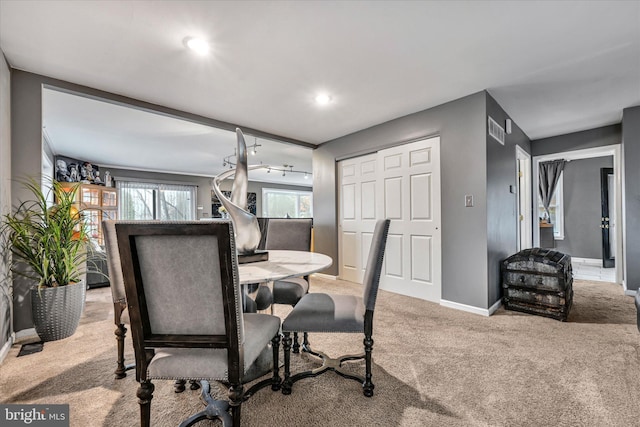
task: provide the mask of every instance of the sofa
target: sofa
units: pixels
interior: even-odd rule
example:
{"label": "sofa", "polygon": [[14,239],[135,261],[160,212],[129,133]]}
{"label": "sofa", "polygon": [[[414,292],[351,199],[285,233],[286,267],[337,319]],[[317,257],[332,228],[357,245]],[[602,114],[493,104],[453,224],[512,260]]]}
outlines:
{"label": "sofa", "polygon": [[87,267],[86,280],[87,288],[90,289],[100,287],[108,286],[110,285],[108,273],[106,253],[103,248],[99,246],[93,239],[88,245],[87,254]]}

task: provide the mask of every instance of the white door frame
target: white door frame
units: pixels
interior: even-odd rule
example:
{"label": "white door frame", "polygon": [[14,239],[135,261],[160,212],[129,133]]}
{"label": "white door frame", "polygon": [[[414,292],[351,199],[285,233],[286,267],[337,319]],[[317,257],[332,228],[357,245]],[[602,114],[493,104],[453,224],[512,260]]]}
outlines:
{"label": "white door frame", "polygon": [[[519,214],[524,216],[522,222],[518,217],[517,238],[517,243],[519,250],[532,247],[533,225],[531,181],[531,155],[518,145],[516,145],[516,164],[521,160],[524,161],[524,170],[522,171],[524,180],[523,188],[521,188],[519,178],[518,180],[517,191],[519,204],[518,209]],[[516,165],[516,174],[519,170],[518,165]],[[524,223],[524,234],[522,231]]]}
{"label": "white door frame", "polygon": [[[621,144],[612,145],[557,153],[533,157],[533,183],[536,190],[531,201],[535,200],[536,211],[537,213],[537,202],[539,182],[539,162],[564,159],[567,160],[573,160],[584,159],[607,156],[613,156],[615,189],[616,229],[616,261],[615,265],[616,275],[616,283],[622,284],[625,291],[627,290],[624,275],[624,265],[626,265],[626,252],[623,240],[624,236],[623,232],[625,224],[624,220],[623,201],[623,180],[621,152]],[[539,231],[539,227],[534,227],[533,233],[534,241],[534,246],[539,246],[540,238]]]}

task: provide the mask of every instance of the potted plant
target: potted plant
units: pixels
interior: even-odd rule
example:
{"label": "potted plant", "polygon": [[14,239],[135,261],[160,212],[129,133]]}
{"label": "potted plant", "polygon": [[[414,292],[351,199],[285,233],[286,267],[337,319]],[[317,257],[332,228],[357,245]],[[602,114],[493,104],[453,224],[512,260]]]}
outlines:
{"label": "potted plant", "polygon": [[33,281],[34,285],[31,289],[32,312],[35,329],[42,341],[55,341],[72,335],[77,328],[84,306],[86,288],[82,280],[86,267],[86,252],[87,236],[82,214],[76,206],[75,199],[79,187],[63,188],[58,181],[53,181],[51,189],[55,202],[51,203],[36,181],[30,180],[23,183],[33,196],[33,200],[21,202],[14,213],[6,215],[2,226],[12,258],[12,272]]}

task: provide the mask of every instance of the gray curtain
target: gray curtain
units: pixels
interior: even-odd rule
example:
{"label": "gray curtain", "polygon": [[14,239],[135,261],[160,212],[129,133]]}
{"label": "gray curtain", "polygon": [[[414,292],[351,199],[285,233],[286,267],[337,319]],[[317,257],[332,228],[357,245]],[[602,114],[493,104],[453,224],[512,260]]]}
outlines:
{"label": "gray curtain", "polygon": [[549,207],[550,202],[553,197],[560,175],[564,168],[566,161],[564,160],[555,160],[553,161],[543,162],[539,164],[539,193],[548,217],[550,218]]}

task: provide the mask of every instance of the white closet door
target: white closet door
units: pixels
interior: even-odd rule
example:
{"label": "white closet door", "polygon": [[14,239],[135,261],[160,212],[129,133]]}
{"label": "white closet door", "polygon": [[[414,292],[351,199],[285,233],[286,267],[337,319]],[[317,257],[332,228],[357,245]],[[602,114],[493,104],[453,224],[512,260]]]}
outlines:
{"label": "white closet door", "polygon": [[392,219],[386,248],[385,261],[380,286],[386,290],[436,302],[441,299],[441,257],[440,170],[439,138],[431,138],[380,151],[378,153],[338,162],[340,210],[339,248],[340,278],[361,284],[375,223],[378,218]]}
{"label": "white closet door", "polygon": [[338,162],[339,194],[340,199],[339,248],[339,274],[342,279],[355,282],[362,283],[372,234],[374,229],[376,218],[376,182],[377,154],[372,154]]}
{"label": "white closet door", "polygon": [[439,138],[431,138],[388,149],[378,152],[378,181],[379,197],[378,217],[391,219],[385,255],[385,268],[381,288],[386,290],[439,303],[441,296],[441,262],[440,169]]}

